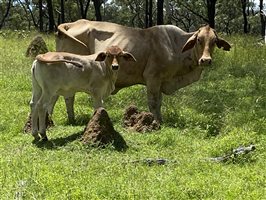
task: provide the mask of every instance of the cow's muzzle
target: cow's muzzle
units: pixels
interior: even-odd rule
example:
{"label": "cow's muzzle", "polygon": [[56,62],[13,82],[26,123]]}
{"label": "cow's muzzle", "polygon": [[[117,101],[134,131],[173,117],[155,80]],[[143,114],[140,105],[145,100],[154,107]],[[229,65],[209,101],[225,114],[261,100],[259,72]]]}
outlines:
{"label": "cow's muzzle", "polygon": [[212,58],[210,57],[201,57],[199,61],[199,65],[211,65],[212,61]]}
{"label": "cow's muzzle", "polygon": [[112,70],[118,70],[119,69],[119,65],[117,64],[112,64]]}

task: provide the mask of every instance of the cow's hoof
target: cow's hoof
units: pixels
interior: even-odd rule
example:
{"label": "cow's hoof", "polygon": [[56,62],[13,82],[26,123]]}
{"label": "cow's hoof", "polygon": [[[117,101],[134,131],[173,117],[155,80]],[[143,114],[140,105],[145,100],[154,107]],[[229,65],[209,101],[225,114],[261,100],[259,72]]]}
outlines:
{"label": "cow's hoof", "polygon": [[43,142],[47,142],[48,141],[48,137],[47,136],[43,136],[45,137],[42,137],[41,141]]}
{"label": "cow's hoof", "polygon": [[39,141],[41,139],[39,135],[37,134],[33,134],[34,140],[35,141]]}
{"label": "cow's hoof", "polygon": [[34,143],[34,144],[39,142],[41,138],[37,135],[38,136],[34,136],[34,141],[33,139],[32,143]]}

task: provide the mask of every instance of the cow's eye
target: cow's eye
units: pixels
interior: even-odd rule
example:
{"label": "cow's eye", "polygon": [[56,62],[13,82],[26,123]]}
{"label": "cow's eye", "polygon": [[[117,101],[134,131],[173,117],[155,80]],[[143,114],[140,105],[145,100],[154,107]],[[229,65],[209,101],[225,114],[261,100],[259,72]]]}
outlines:
{"label": "cow's eye", "polygon": [[200,43],[202,43],[202,40],[199,38],[197,38],[197,42]]}

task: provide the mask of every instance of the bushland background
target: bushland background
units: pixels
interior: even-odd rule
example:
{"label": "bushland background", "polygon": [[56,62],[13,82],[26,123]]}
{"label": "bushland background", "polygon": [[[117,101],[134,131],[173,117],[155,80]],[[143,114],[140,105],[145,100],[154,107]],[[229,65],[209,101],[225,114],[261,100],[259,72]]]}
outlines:
{"label": "bushland background", "polygon": [[42,32],[53,32],[60,23],[74,21],[81,18],[100,21],[109,21],[129,26],[135,27],[146,28],[158,24],[174,24],[187,31],[195,30],[201,25],[207,23],[218,31],[228,34],[237,33],[247,33],[258,34],[264,36],[265,32],[265,17],[259,13],[265,8],[265,0],[238,0],[234,1],[226,0],[195,0],[191,1],[177,0],[85,0],[2,0],[0,3],[0,29],[25,30],[38,30]]}

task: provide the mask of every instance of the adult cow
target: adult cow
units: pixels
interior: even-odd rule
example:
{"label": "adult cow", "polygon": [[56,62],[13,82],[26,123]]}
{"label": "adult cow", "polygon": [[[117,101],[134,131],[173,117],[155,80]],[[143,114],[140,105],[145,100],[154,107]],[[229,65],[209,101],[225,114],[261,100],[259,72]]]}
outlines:
{"label": "adult cow", "polygon": [[[116,82],[116,92],[122,88],[137,84],[142,84],[147,86],[148,107],[158,121],[162,121],[161,112],[162,93],[169,95],[179,89],[199,80],[204,65],[210,65],[212,60],[212,54],[215,46],[224,50],[229,51],[231,47],[228,42],[218,37],[214,29],[210,28],[208,25],[200,28],[195,32],[188,33],[173,25],[164,25],[156,26],[146,29],[131,28],[108,22],[100,22],[84,20],[79,20],[75,22],[62,24],[58,26],[58,33],[56,37],[56,50],[70,52],[80,54],[91,54],[105,49],[111,45],[116,45],[135,56],[137,62],[127,63],[121,63],[121,68],[118,74],[118,78]],[[66,103],[68,112],[69,120],[74,120],[73,102],[75,98],[67,98]]]}

